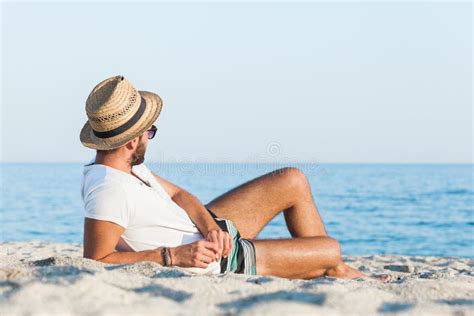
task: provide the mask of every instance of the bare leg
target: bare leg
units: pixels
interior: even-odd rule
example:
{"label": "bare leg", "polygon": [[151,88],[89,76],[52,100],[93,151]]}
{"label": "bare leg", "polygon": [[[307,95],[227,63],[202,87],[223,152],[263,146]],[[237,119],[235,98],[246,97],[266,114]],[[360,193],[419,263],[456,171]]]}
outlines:
{"label": "bare leg", "polygon": [[257,274],[262,275],[270,275],[288,278],[310,279],[326,275],[341,278],[354,278],[362,276],[359,271],[347,268],[342,263],[339,242],[329,237],[320,236],[316,237],[299,237],[290,239],[268,240],[252,240],[256,249]]}
{"label": "bare leg", "polygon": [[340,259],[335,266],[324,265],[324,257],[328,247],[334,247],[333,252],[340,252],[339,244],[328,236],[312,195],[309,183],[303,172],[296,168],[283,168],[271,172],[247,182],[227,192],[205,205],[218,216],[232,220],[244,239],[254,239],[267,223],[278,214],[283,211],[288,230],[294,238],[311,237],[327,237],[320,239],[297,241],[287,240],[261,241],[255,240],[257,251],[257,271],[262,271],[266,274],[283,276],[285,273],[289,275],[318,276],[326,275],[344,278],[353,278],[365,276],[362,272],[348,266]]}
{"label": "bare leg", "polygon": [[328,236],[312,196],[310,186],[303,172],[295,168],[283,168],[271,172],[247,182],[231,190],[211,201],[206,206],[219,216],[232,220],[240,231],[242,237],[248,239],[254,239],[267,223],[278,214],[283,211],[289,232],[294,237]]}

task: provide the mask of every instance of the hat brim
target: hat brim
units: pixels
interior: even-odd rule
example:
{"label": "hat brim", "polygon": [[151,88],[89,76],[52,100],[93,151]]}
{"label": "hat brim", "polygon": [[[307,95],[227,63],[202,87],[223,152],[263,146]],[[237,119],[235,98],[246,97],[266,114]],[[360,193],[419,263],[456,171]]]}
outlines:
{"label": "hat brim", "polygon": [[144,134],[157,119],[162,109],[162,100],[157,94],[146,91],[138,91],[141,97],[145,98],[146,107],[144,112],[139,121],[126,131],[119,135],[108,138],[100,138],[95,135],[88,121],[84,125],[80,134],[80,140],[84,146],[92,149],[101,150],[111,150],[122,146],[131,140]]}

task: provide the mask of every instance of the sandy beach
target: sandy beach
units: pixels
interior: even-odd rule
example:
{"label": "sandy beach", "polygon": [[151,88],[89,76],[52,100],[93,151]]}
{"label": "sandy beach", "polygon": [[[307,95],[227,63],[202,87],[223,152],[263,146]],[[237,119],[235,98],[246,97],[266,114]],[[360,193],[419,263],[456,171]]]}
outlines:
{"label": "sandy beach", "polygon": [[419,315],[474,315],[474,259],[448,257],[413,257],[388,255],[352,256],[345,257],[346,262],[368,273],[388,273],[394,276],[393,281],[386,284],[373,280],[341,280],[330,278],[322,278],[311,280],[289,280],[275,277],[228,274],[216,275],[196,275],[178,268],[165,268],[154,262],[143,262],[127,265],[104,264],[93,260],[82,258],[82,244],[65,244],[40,241],[0,243],[0,310],[3,315],[86,315],[217,314],[282,315],[286,314],[355,315],[388,314]]}

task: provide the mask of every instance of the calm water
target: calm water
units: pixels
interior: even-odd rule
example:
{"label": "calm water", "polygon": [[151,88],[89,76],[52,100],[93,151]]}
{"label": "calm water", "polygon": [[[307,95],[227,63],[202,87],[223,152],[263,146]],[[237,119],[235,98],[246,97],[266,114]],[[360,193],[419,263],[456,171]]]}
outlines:
{"label": "calm water", "polygon": [[[356,255],[373,254],[432,255],[474,257],[474,190],[472,165],[442,165],[352,164],[284,164],[300,167],[308,176],[316,202],[329,234],[341,242],[344,254]],[[26,240],[37,239],[61,242],[82,242],[83,225],[82,201],[80,196],[81,164],[1,164],[0,240]],[[284,165],[263,164],[149,164],[150,169],[185,188],[205,203],[229,189],[245,181]],[[283,216],[278,216],[260,233],[259,238],[272,238],[289,237]]]}

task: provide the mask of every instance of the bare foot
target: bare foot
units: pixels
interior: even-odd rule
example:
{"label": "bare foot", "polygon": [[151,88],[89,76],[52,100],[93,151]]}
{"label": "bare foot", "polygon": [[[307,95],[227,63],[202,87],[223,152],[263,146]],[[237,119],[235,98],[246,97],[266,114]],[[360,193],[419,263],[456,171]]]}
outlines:
{"label": "bare foot", "polygon": [[334,268],[327,270],[326,275],[329,276],[344,279],[357,279],[361,278],[366,279],[371,279],[383,282],[383,283],[387,283],[392,280],[392,276],[388,274],[370,275],[370,276],[354,268],[349,266],[343,262]]}
{"label": "bare foot", "polygon": [[367,275],[358,270],[347,265],[343,262],[340,263],[340,264],[333,268],[327,270],[326,273],[327,276],[339,278],[344,279],[354,279],[363,277],[367,277]]}

